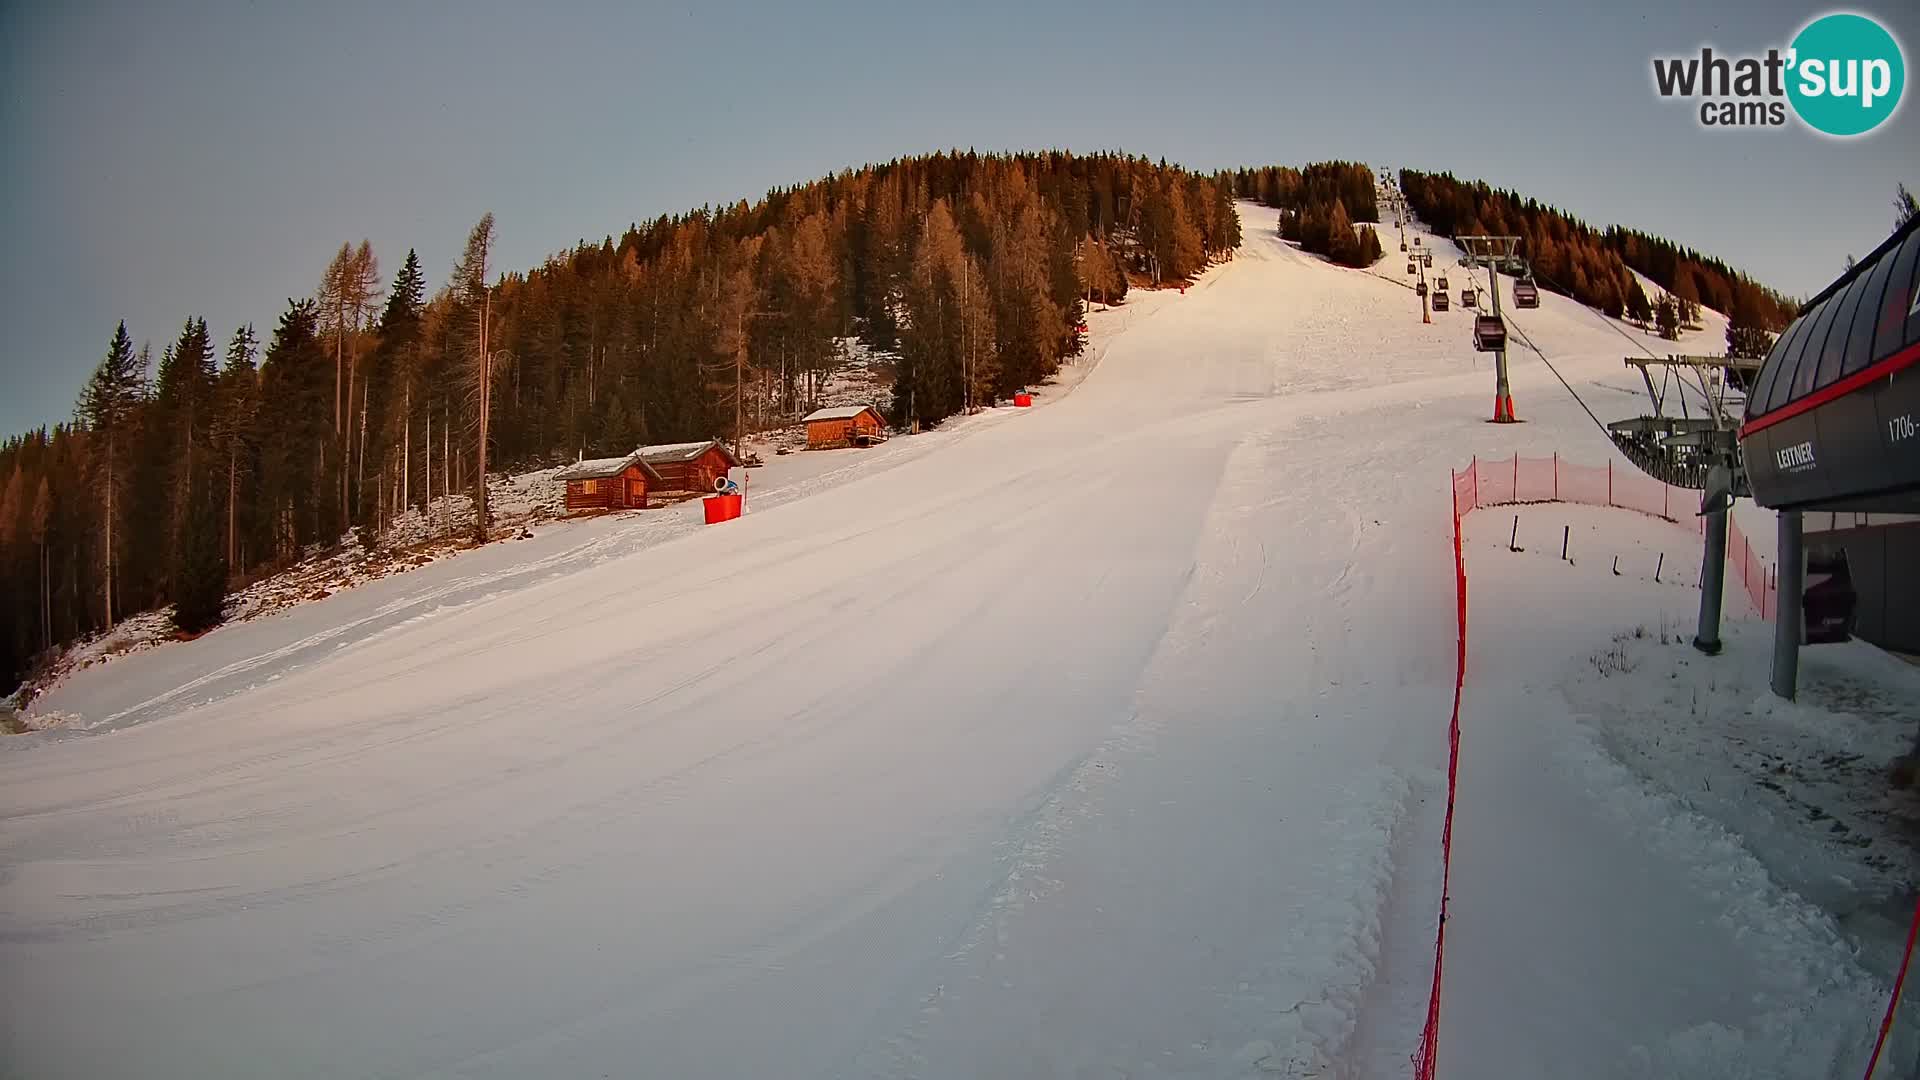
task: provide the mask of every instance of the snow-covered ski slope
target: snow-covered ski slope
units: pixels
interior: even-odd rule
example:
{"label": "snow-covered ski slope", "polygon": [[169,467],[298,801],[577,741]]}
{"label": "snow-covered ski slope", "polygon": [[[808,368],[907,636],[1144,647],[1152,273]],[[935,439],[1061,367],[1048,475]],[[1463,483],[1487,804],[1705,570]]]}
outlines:
{"label": "snow-covered ski slope", "polygon": [[[1243,205],[1246,249],[1185,293],[1144,297],[1098,320],[1101,362],[1071,395],[858,455],[824,455],[739,521],[707,530],[617,519],[498,546],[300,610],[78,674],[47,703],[107,729],[0,756],[0,1060],[24,1076],[1403,1076],[1424,1013],[1439,883],[1438,846],[1454,648],[1448,469],[1477,453],[1607,458],[1610,445],[1538,360],[1515,353],[1516,427],[1489,426],[1493,376],[1457,310],[1423,326],[1393,251],[1372,273],[1335,268],[1279,242],[1270,211]],[[1546,295],[1517,321],[1607,420],[1643,410],[1620,335],[1565,299]]]}

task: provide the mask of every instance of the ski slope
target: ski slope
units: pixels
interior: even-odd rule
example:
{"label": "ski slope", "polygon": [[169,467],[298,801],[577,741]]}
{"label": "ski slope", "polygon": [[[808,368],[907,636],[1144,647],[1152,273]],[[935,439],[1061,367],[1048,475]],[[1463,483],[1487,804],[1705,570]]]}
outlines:
{"label": "ski slope", "polygon": [[[1424,1013],[1439,884],[1438,843],[1454,651],[1448,471],[1474,454],[1553,453],[1598,463],[1611,447],[1537,357],[1514,356],[1519,427],[1489,426],[1493,376],[1456,311],[1423,325],[1392,252],[1373,273],[1334,268],[1275,239],[1272,212],[1243,204],[1246,249],[1181,295],[1159,293],[1098,317],[1099,366],[1045,408],[994,413],[866,455],[812,455],[739,521],[708,530],[669,515],[550,530],[203,639],[79,673],[44,703],[100,730],[0,756],[0,1057],[22,1076],[1403,1076]],[[1606,420],[1642,411],[1619,334],[1560,296],[1517,321]]]}

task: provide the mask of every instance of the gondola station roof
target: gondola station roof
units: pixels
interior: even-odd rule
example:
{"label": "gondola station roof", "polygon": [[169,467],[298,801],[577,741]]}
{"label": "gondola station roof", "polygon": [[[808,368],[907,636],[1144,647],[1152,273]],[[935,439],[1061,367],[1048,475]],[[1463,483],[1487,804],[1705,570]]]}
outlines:
{"label": "gondola station roof", "polygon": [[1806,305],[1774,345],[1751,386],[1740,436],[1743,456],[1756,502],[1780,509],[1901,512],[1920,512],[1920,294],[1920,218],[1915,218]]}

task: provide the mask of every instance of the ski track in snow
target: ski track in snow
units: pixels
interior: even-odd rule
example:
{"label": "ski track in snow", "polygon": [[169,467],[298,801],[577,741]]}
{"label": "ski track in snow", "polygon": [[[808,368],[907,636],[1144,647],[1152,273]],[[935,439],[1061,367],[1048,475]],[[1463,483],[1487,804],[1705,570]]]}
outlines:
{"label": "ski track in snow", "polygon": [[[1093,317],[1095,354],[1036,410],[997,410],[867,452],[776,460],[738,523],[703,530],[695,507],[560,526],[230,629],[77,673],[42,702],[92,730],[32,737],[0,761],[0,1027],[9,1066],[33,1076],[1383,1076],[1404,1074],[1424,1012],[1439,885],[1438,843],[1454,645],[1447,469],[1512,450],[1600,463],[1612,450],[1537,358],[1514,357],[1520,428],[1487,426],[1492,377],[1456,312],[1423,326],[1390,253],[1374,271],[1343,271],[1276,240],[1272,211],[1243,205],[1246,248],[1187,292],[1146,295]],[[1525,330],[1611,419],[1640,405],[1596,384],[1620,381],[1621,338],[1571,302],[1546,293]],[[1762,1013],[1797,1039],[1794,1017],[1768,1001]]]}

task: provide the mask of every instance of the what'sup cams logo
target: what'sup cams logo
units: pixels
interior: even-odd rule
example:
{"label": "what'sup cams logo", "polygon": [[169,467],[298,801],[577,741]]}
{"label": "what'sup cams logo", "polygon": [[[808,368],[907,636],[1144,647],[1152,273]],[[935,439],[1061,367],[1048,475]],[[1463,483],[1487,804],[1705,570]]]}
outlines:
{"label": "what'sup cams logo", "polygon": [[1726,56],[1704,46],[1697,56],[1653,58],[1653,85],[1660,98],[1698,100],[1697,121],[1707,128],[1778,128],[1788,124],[1789,109],[1804,125],[1824,135],[1843,138],[1864,135],[1883,125],[1898,110],[1904,91],[1904,57],[1897,39],[1874,18],[1844,11],[1820,16],[1799,29],[1785,49],[1771,48],[1762,56]]}

